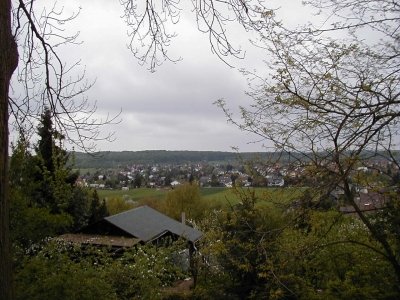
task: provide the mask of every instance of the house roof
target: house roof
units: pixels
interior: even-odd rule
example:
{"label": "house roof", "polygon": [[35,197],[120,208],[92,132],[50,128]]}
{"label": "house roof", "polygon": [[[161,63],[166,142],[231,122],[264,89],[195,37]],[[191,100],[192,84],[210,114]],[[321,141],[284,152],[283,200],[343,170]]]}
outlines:
{"label": "house roof", "polygon": [[107,217],[104,220],[144,242],[148,242],[161,236],[168,232],[170,232],[176,235],[183,237],[192,242],[196,242],[202,235],[200,231],[175,220],[147,206],[143,206],[111,216]]}
{"label": "house roof", "polygon": [[[361,211],[373,211],[381,209],[385,206],[386,202],[386,200],[383,194],[381,193],[374,192],[371,192],[367,193],[360,193],[359,196],[354,199],[355,202]],[[354,207],[350,205],[340,207],[340,211],[344,213],[354,213],[356,212]]]}
{"label": "house roof", "polygon": [[80,245],[84,244],[99,245],[109,246],[124,247],[132,247],[140,241],[135,238],[131,238],[116,236],[101,235],[91,234],[84,234],[80,233],[74,234],[69,233],[69,234],[60,235],[59,239],[64,241],[69,242]]}

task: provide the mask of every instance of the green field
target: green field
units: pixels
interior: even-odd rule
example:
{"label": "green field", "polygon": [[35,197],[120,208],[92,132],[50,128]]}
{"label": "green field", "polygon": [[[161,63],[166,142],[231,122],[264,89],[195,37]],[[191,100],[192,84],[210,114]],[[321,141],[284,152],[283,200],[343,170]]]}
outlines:
{"label": "green field", "polygon": [[97,190],[98,194],[101,199],[121,198],[127,200],[138,201],[147,198],[161,199],[165,197],[167,190],[163,189],[138,188],[140,189],[122,190]]}
{"label": "green field", "polygon": [[[121,190],[98,190],[99,197],[102,199],[120,198],[127,200],[137,201],[147,199],[164,199],[166,195],[172,189],[160,189],[140,188],[138,189],[133,189],[125,191]],[[298,197],[302,190],[298,188],[255,188],[254,190],[258,199],[260,200],[260,203],[273,202],[285,203]],[[211,202],[221,204],[219,205],[234,204],[241,200],[239,193],[243,193],[249,191],[248,189],[240,189],[237,191],[231,188],[201,188],[200,191],[203,198]]]}

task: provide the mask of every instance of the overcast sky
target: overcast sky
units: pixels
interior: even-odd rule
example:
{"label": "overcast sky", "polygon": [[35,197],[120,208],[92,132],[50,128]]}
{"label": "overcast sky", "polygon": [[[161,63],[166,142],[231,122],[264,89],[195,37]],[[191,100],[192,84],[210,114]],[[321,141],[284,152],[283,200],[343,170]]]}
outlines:
{"label": "overcast sky", "polygon": [[[121,16],[123,11],[119,1],[100,0],[96,1],[86,1],[72,0],[67,2],[69,8],[82,8],[79,17],[70,25],[72,29],[80,31],[80,39],[83,43],[66,53],[62,53],[66,60],[72,62],[79,58],[85,66],[88,80],[96,80],[96,84],[88,93],[89,101],[97,101],[99,116],[109,114],[114,115],[121,111],[121,123],[103,129],[115,132],[115,141],[111,143],[102,142],[98,143],[98,150],[127,151],[150,150],[200,150],[231,151],[233,147],[238,147],[240,151],[263,151],[262,143],[254,143],[258,137],[242,132],[233,125],[228,124],[222,111],[212,103],[221,98],[225,99],[231,109],[235,110],[239,105],[246,105],[250,101],[245,94],[247,84],[245,78],[238,72],[238,68],[263,69],[263,52],[250,47],[247,41],[249,37],[248,33],[238,30],[234,34],[234,43],[242,45],[247,54],[244,60],[228,59],[235,68],[229,67],[211,53],[206,35],[197,31],[194,13],[189,11],[183,13],[179,24],[172,29],[178,34],[169,49],[172,57],[180,57],[184,59],[177,63],[166,62],[153,73],[149,72],[146,66],[140,66],[128,48],[127,28]],[[287,13],[297,11],[295,7]]]}
{"label": "overcast sky", "polygon": [[[155,149],[170,150],[207,150],[230,151],[232,146],[239,147],[240,151],[261,151],[261,145],[250,143],[257,138],[239,131],[236,127],[227,123],[224,114],[212,103],[223,97],[233,108],[247,101],[244,92],[246,88],[246,81],[238,71],[227,66],[211,53],[206,35],[199,33],[196,29],[193,14],[185,13],[179,24],[174,29],[178,34],[169,50],[173,57],[182,57],[182,61],[176,63],[166,62],[153,73],[149,72],[145,66],[140,66],[127,47],[127,28],[121,16],[122,8],[117,1],[102,1],[103,5],[96,4],[97,1],[83,1],[81,15],[77,21],[80,25],[81,38],[85,43],[78,49],[90,77],[96,78],[96,83],[89,94],[90,98],[98,101],[99,112],[116,113],[121,109],[121,123],[108,129],[115,131],[115,141],[111,143],[98,143],[101,150],[151,150]],[[242,67],[244,62],[230,59],[235,66]],[[243,44],[247,40],[243,33]]]}

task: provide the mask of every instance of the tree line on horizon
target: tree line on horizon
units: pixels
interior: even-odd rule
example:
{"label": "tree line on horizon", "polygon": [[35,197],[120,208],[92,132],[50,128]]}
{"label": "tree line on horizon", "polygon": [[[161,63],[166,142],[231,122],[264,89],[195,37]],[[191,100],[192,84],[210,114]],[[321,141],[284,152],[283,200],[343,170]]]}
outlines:
{"label": "tree line on horizon", "polygon": [[[90,168],[114,168],[123,167],[135,164],[153,165],[160,164],[194,164],[198,163],[219,164],[232,164],[234,165],[246,162],[260,163],[265,164],[269,162],[271,165],[277,163],[284,165],[296,163],[303,164],[309,161],[308,154],[292,152],[232,152],[210,151],[187,151],[148,150],[144,151],[104,151],[93,153],[75,152],[77,151],[70,152],[70,160],[74,165],[75,168],[83,169]],[[387,162],[391,161],[384,154],[379,152],[365,151],[360,156],[368,157],[371,162],[378,162],[380,161]],[[395,159],[400,155],[400,150],[393,152]]]}

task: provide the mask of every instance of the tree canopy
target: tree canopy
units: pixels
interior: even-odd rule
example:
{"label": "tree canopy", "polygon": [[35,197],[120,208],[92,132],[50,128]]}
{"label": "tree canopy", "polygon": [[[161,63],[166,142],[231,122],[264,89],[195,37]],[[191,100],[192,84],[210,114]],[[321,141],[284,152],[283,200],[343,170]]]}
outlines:
{"label": "tree canopy", "polygon": [[396,236],[366,213],[356,200],[359,189],[364,188],[382,195],[389,206],[396,207],[399,197],[390,195],[397,194],[400,186],[391,179],[378,181],[377,177],[362,181],[357,170],[361,167],[376,168],[377,173],[385,173],[386,166],[371,166],[368,161],[372,157],[381,156],[398,171],[400,164],[393,151],[398,149],[399,134],[398,125],[400,114],[400,89],[399,6],[395,1],[360,1],[354,0],[344,1],[322,0],[304,2],[323,18],[321,23],[310,22],[295,28],[289,28],[280,22],[272,22],[268,29],[260,31],[260,43],[270,57],[271,75],[263,77],[243,71],[256,82],[248,93],[254,101],[250,107],[241,107],[241,120],[235,119],[223,101],[218,101],[230,121],[241,129],[261,136],[271,148],[287,153],[300,153],[309,159],[306,163],[300,161],[309,171],[308,176],[316,178],[314,187],[319,191],[316,203],[330,198],[335,188],[343,191],[342,203],[351,205],[368,230],[372,239],[383,247],[382,254],[391,265],[400,283],[400,269],[399,250],[394,242]]}

